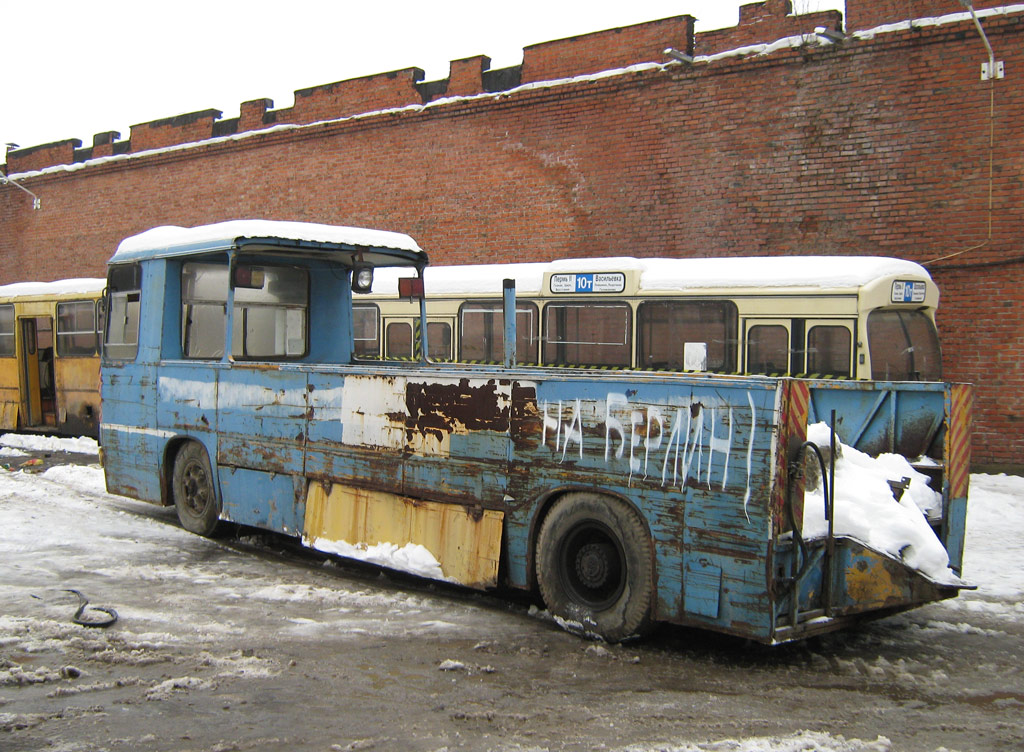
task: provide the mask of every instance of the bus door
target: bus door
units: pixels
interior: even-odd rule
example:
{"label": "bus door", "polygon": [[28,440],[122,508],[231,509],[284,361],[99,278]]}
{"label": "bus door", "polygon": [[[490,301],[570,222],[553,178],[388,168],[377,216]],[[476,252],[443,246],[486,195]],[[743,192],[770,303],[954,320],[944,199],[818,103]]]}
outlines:
{"label": "bus door", "polygon": [[391,360],[412,360],[419,356],[419,329],[420,325],[418,317],[394,317],[388,316],[383,319],[384,347],[384,358]]}
{"label": "bus door", "polygon": [[807,319],[802,321],[805,338],[803,349],[805,358],[802,370],[798,371],[812,377],[843,378],[852,378],[854,374],[853,367],[855,332],[855,324],[854,320],[824,319]]}
{"label": "bus door", "polygon": [[854,331],[854,320],[786,318],[782,319],[746,319],[744,324],[745,342],[745,372],[752,374],[783,375],[805,375],[819,377],[850,378],[852,374]]}
{"label": "bus door", "polygon": [[54,372],[52,318],[48,317],[20,318],[21,324],[23,399],[22,404],[25,427],[56,426],[56,394]]}
{"label": "bus door", "polygon": [[781,319],[751,319],[744,319],[744,372],[750,374],[759,374],[781,376],[802,371],[802,330],[800,326],[803,320]]}

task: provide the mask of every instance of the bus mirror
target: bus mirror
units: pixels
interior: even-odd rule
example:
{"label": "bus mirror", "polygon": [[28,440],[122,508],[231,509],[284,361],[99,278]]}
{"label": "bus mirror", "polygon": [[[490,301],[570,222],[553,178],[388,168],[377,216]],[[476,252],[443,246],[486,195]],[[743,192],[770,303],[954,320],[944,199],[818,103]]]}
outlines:
{"label": "bus mirror", "polygon": [[424,285],[422,277],[407,277],[398,279],[399,296],[404,299],[409,298],[422,298],[424,294]]}
{"label": "bus mirror", "polygon": [[265,282],[265,275],[262,269],[242,265],[235,268],[234,273],[233,285],[235,288],[252,289],[263,289]]}
{"label": "bus mirror", "polygon": [[368,293],[371,291],[373,279],[373,267],[368,265],[358,264],[354,264],[352,271],[352,291],[358,293]]}

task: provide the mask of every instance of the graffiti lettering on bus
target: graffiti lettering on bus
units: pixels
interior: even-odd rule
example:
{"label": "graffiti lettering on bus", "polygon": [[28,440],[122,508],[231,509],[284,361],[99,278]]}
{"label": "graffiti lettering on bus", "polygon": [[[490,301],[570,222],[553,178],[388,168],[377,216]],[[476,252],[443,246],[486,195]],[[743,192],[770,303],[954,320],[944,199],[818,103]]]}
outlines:
{"label": "graffiti lettering on bus", "polygon": [[[745,478],[737,479],[734,471],[733,482],[744,484],[744,494],[749,499],[749,482],[757,416],[753,399],[746,393],[746,404],[734,405],[725,400],[704,399],[684,406],[647,405],[631,402],[627,393],[609,392],[603,401],[574,400],[553,402],[543,401],[540,406],[542,425],[541,443],[560,454],[560,461],[564,462],[575,455],[582,459],[586,451],[602,452],[605,465],[625,464],[631,483],[635,475],[644,481],[654,477],[665,487],[683,487],[689,479],[711,487],[713,482],[722,490],[727,487],[733,451],[743,445]],[[603,438],[594,434],[603,427]],[[714,462],[717,454],[722,461]]]}

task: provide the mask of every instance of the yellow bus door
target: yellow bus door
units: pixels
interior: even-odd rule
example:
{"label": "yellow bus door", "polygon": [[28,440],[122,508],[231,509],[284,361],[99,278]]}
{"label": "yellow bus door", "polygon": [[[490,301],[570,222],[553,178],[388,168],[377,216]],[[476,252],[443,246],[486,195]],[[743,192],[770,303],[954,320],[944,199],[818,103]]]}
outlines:
{"label": "yellow bus door", "polygon": [[21,340],[23,400],[22,405],[25,427],[35,427],[49,425],[56,426],[52,323],[51,317],[21,318]]}
{"label": "yellow bus door", "polygon": [[22,392],[22,411],[24,418],[24,426],[37,426],[41,421],[41,399],[39,379],[39,364],[35,318],[21,319]]}

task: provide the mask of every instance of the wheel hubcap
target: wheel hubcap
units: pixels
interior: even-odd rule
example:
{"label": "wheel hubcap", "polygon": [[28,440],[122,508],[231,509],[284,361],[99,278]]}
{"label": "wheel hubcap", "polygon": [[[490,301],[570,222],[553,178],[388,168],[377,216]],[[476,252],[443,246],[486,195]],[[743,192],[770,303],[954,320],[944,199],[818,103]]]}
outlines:
{"label": "wheel hubcap", "polygon": [[614,549],[607,543],[590,543],[581,547],[576,558],[576,572],[581,584],[585,587],[593,589],[602,587],[608,580],[612,558],[615,554]]}
{"label": "wheel hubcap", "polygon": [[563,584],[571,598],[576,602],[597,610],[609,607],[618,599],[625,587],[626,571],[624,555],[616,537],[605,525],[594,521],[578,526],[563,539],[560,552],[560,571]]}
{"label": "wheel hubcap", "polygon": [[185,502],[189,509],[198,513],[204,510],[208,501],[208,479],[204,468],[194,463],[188,466],[184,474],[184,489]]}

